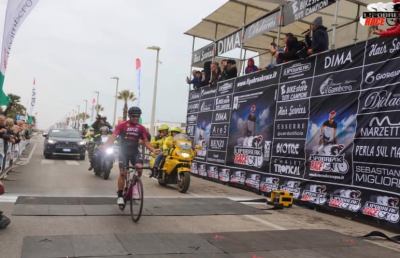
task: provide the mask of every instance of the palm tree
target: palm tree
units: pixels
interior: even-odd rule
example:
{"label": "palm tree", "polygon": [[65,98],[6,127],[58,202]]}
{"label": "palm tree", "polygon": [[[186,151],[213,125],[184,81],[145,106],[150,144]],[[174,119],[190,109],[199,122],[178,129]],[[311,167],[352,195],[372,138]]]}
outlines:
{"label": "palm tree", "polygon": [[96,104],[95,107],[96,112],[97,114],[102,111],[104,111],[104,106],[103,108],[100,104]]}
{"label": "palm tree", "polygon": [[26,108],[20,103],[21,99],[20,96],[12,94],[8,94],[9,100],[10,100],[9,104],[4,112],[6,116],[13,118],[15,118],[17,114],[21,114],[21,115],[26,113]]}
{"label": "palm tree", "polygon": [[78,116],[79,120],[83,120],[84,121],[89,118],[91,117],[86,113],[84,112],[81,113],[79,113]]}
{"label": "palm tree", "polygon": [[123,114],[123,119],[124,121],[127,120],[128,105],[128,101],[132,101],[136,100],[136,98],[134,92],[127,90],[123,90],[119,92],[117,98],[124,101]]}

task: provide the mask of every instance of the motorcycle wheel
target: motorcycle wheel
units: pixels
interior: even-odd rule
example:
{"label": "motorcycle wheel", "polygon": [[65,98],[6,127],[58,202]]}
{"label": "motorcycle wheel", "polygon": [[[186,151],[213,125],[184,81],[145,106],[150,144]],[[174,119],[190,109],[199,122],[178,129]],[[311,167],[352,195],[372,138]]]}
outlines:
{"label": "motorcycle wheel", "polygon": [[111,171],[109,170],[107,170],[103,172],[103,179],[106,180],[108,179]]}
{"label": "motorcycle wheel", "polygon": [[178,188],[179,192],[184,193],[186,193],[189,187],[190,183],[190,173],[186,172],[184,173],[182,173],[178,174]]}
{"label": "motorcycle wheel", "polygon": [[165,173],[161,171],[157,172],[160,173],[162,173],[160,178],[158,178],[158,181],[159,185],[164,186],[166,186],[166,180]]}

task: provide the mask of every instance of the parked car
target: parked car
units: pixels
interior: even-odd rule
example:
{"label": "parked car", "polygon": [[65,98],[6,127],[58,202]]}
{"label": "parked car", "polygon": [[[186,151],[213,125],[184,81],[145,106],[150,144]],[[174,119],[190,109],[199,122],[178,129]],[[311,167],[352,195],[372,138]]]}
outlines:
{"label": "parked car", "polygon": [[47,133],[42,133],[45,138],[44,147],[44,158],[48,159],[54,156],[60,156],[79,157],[81,161],[85,159],[86,146],[86,142],[83,140],[79,131],[72,129],[52,129]]}

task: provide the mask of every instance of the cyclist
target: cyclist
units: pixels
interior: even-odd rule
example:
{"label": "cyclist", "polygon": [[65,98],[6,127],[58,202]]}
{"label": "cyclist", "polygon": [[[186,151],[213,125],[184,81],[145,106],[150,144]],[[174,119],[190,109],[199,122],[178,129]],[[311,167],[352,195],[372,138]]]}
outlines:
{"label": "cyclist", "polygon": [[[170,151],[174,146],[173,147],[174,136],[183,132],[182,131],[179,127],[174,127],[170,129],[170,135],[164,139],[162,147],[162,152],[158,167],[157,167],[159,172],[160,171],[164,165],[166,156],[168,156],[168,155]],[[160,177],[162,173],[158,173],[158,177]]]}
{"label": "cyclist", "polygon": [[[158,129],[159,134],[157,136],[152,138],[151,143],[153,147],[159,149],[163,147],[163,144],[165,140],[168,136],[169,126],[165,124],[162,124]],[[157,155],[156,159],[155,157],[154,168],[158,168],[161,161],[163,157],[163,154],[161,153]],[[153,177],[155,172],[155,169],[152,169],[150,177]]]}
{"label": "cyclist", "polygon": [[118,178],[118,193],[117,204],[120,206],[124,206],[125,204],[123,196],[123,191],[127,174],[127,168],[130,163],[135,166],[140,176],[142,171],[143,163],[139,155],[139,151],[138,148],[140,139],[146,147],[152,152],[158,154],[159,151],[152,147],[147,137],[148,135],[146,131],[145,127],[139,124],[139,119],[142,113],[141,109],[138,107],[131,107],[128,111],[129,120],[121,123],[116,127],[112,135],[108,139],[108,141],[101,148],[105,148],[113,143],[118,136],[120,139],[120,147],[119,162],[120,174]]}

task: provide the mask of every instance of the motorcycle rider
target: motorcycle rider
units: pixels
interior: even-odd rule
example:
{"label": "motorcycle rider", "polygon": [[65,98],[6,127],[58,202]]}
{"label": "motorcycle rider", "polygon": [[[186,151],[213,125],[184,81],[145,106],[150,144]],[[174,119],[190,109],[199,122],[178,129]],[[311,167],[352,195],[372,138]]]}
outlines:
{"label": "motorcycle rider", "polygon": [[329,144],[336,144],[337,142],[336,132],[337,130],[337,124],[335,121],[336,112],[337,111],[333,110],[329,113],[329,118],[323,124],[320,131],[320,141],[319,146],[320,144],[320,149],[324,147]]}
{"label": "motorcycle rider", "polygon": [[[166,155],[167,157],[169,153],[174,144],[174,136],[178,134],[182,133],[182,132],[181,128],[177,127],[174,127],[170,129],[170,135],[163,140],[161,159],[160,157],[159,165],[157,170],[159,170],[157,172],[161,170],[165,162]],[[159,177],[162,175],[159,172],[157,176]]]}
{"label": "motorcycle rider", "polygon": [[117,204],[121,207],[125,207],[125,202],[123,196],[123,191],[127,174],[127,169],[131,162],[138,172],[139,176],[141,176],[143,162],[139,154],[139,140],[142,140],[144,145],[152,152],[158,154],[159,150],[155,149],[148,140],[145,127],[139,124],[139,120],[142,113],[141,109],[135,106],[128,109],[129,120],[121,123],[116,127],[113,133],[102,147],[105,148],[113,143],[117,137],[120,137],[120,143],[119,162],[120,174],[118,178],[118,188],[117,195],[118,193]]}
{"label": "motorcycle rider", "polygon": [[[97,147],[101,145],[102,143],[102,137],[100,136],[105,136],[109,135],[110,131],[108,127],[106,126],[102,126],[100,129],[100,134],[94,135],[93,139],[95,147],[95,151],[93,156],[90,162],[91,164],[91,168],[93,168],[93,165],[96,160],[98,157]],[[89,170],[91,170],[90,168]]]}
{"label": "motorcycle rider", "polygon": [[91,126],[94,130],[95,135],[100,134],[100,128],[104,126],[107,126],[111,131],[112,127],[107,121],[107,117],[101,114],[99,114],[96,116],[96,120]]}
{"label": "motorcycle rider", "polygon": [[[157,149],[161,149],[165,140],[168,136],[169,126],[165,124],[163,124],[158,128],[158,132],[159,134],[157,136],[152,138],[151,143],[153,147]],[[163,157],[163,154],[161,153],[156,156],[154,164],[154,168],[158,168],[161,161]],[[151,171],[150,178],[153,177],[156,169],[152,169]]]}

